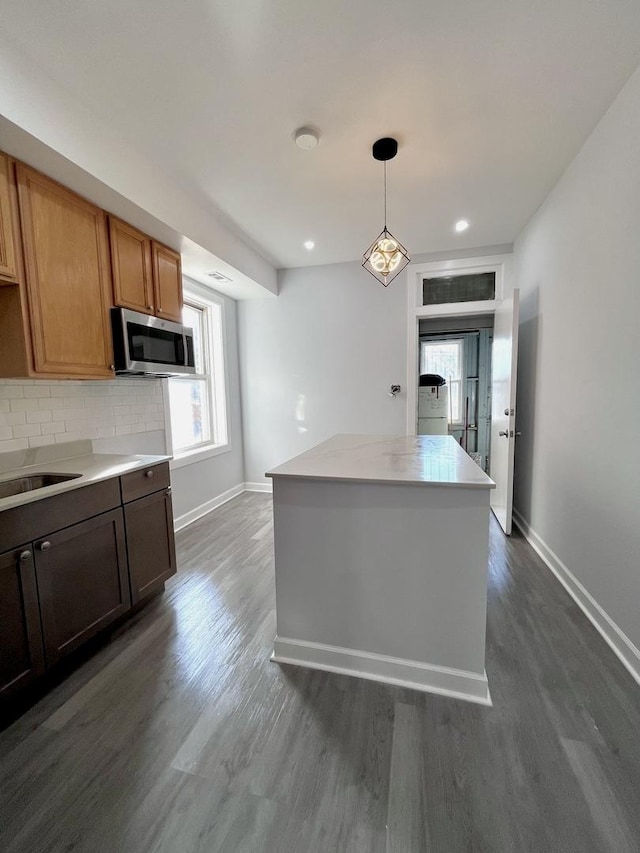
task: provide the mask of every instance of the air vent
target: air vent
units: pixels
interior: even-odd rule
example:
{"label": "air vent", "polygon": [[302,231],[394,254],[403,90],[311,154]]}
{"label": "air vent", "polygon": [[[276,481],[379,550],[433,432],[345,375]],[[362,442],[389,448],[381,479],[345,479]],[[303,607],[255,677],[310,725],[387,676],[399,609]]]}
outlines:
{"label": "air vent", "polygon": [[207,272],[207,276],[211,278],[218,282],[231,282],[232,279],[217,271]]}

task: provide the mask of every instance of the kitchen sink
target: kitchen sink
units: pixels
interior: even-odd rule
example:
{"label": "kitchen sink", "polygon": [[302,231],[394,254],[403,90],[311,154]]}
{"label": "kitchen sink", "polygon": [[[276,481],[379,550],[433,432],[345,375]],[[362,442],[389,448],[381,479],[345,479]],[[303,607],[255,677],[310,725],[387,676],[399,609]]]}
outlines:
{"label": "kitchen sink", "polygon": [[80,474],[61,474],[39,473],[31,475],[0,482],[0,498],[4,498],[35,490],[75,479],[81,476]]}

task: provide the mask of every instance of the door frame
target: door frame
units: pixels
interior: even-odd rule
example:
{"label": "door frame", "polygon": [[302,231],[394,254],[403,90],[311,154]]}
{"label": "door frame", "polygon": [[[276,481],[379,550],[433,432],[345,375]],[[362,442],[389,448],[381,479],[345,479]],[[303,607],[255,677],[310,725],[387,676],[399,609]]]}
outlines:
{"label": "door frame", "polygon": [[[419,370],[418,360],[419,350],[419,320],[427,318],[453,318],[460,316],[495,314],[495,308],[513,291],[513,254],[498,254],[494,255],[452,259],[422,263],[410,264],[407,271],[407,400],[406,431],[407,435],[415,435],[417,430],[417,413]],[[463,274],[496,272],[496,299],[478,302],[453,303],[429,306],[422,306],[422,278],[426,272],[434,278]]]}

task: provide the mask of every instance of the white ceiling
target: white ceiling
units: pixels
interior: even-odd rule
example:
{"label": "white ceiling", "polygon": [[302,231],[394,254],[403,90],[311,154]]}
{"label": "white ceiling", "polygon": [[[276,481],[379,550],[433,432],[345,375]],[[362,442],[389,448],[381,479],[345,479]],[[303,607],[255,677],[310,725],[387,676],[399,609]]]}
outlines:
{"label": "white ceiling", "polygon": [[[168,0],[0,0],[1,25],[39,66],[202,201],[217,209],[275,264],[282,267],[355,260],[382,228],[382,166],[371,159],[370,146],[377,137],[394,134],[401,141],[398,156],[389,166],[389,226],[414,254],[511,242],[541,202],[640,60],[640,2],[636,0],[323,0],[191,0],[182,3]],[[312,123],[323,133],[319,148],[301,152],[291,140],[295,127]],[[453,234],[453,223],[464,216],[472,225],[463,235]],[[301,246],[308,237],[317,241],[312,253]]]}

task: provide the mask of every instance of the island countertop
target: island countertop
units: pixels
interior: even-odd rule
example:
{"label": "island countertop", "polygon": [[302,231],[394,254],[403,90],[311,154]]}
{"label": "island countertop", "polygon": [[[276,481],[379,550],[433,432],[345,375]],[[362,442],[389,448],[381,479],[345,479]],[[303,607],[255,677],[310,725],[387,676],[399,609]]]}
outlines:
{"label": "island countertop", "polygon": [[355,434],[339,434],[267,472],[265,476],[273,478],[282,477],[354,482],[381,483],[423,486],[442,486],[493,489],[495,484],[451,436],[398,436]]}

